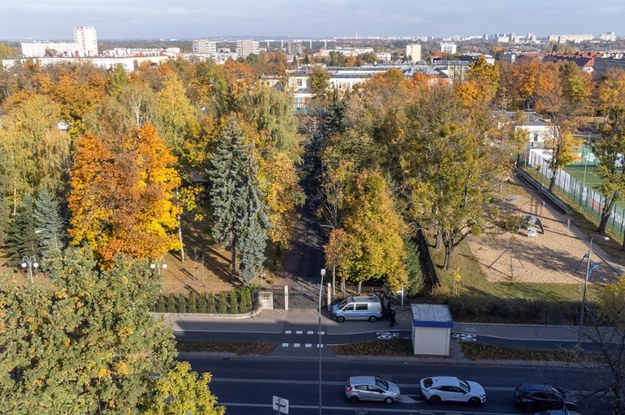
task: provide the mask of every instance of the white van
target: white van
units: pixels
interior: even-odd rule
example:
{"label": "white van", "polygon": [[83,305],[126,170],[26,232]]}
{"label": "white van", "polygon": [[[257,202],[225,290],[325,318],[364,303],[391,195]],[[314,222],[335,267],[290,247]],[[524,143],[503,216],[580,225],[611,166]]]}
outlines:
{"label": "white van", "polygon": [[335,304],[332,308],[332,318],[337,320],[338,322],[342,322],[347,319],[360,320],[368,320],[372,322],[382,318],[382,304],[380,298],[377,296],[350,296],[339,303]]}

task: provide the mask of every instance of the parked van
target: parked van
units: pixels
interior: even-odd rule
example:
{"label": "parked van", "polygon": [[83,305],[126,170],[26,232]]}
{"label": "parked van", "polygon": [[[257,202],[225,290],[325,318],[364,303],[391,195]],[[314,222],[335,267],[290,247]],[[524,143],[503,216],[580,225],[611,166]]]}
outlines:
{"label": "parked van", "polygon": [[376,296],[350,296],[332,307],[332,317],[339,322],[343,322],[347,319],[360,320],[368,320],[372,322],[382,318],[382,304],[380,298]]}

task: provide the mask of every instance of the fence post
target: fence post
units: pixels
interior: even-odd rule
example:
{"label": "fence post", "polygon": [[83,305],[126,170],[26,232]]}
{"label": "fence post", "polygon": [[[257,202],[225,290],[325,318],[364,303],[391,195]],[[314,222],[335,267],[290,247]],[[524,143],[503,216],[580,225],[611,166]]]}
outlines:
{"label": "fence post", "polygon": [[289,287],[290,286],[286,285],[284,287],[284,296],[285,310],[288,310],[289,308]]}
{"label": "fence post", "polygon": [[331,298],[332,294],[331,287],[331,283],[328,283],[327,286],[327,309],[330,310]]}

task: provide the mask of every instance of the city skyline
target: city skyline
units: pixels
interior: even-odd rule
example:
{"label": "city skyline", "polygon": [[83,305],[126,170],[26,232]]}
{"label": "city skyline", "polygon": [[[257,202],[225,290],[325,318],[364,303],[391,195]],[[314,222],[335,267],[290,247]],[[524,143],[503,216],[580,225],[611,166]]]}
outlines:
{"label": "city skyline", "polygon": [[534,33],[542,37],[552,34],[584,33],[597,35],[614,30],[619,35],[625,16],[625,4],[620,0],[600,0],[590,3],[579,0],[551,0],[547,5],[538,0],[516,1],[486,0],[476,3],[465,0],[449,0],[443,4],[421,4],[414,0],[389,0],[385,3],[368,0],[319,0],[313,3],[295,2],[288,0],[231,0],[227,2],[210,0],[180,0],[174,4],[160,0],[5,0],[0,18],[0,39],[71,40],[73,27],[82,25],[95,26],[99,39],[143,38],[186,39],[216,37],[290,37],[294,38],[428,36],[476,35],[514,32],[518,34]]}

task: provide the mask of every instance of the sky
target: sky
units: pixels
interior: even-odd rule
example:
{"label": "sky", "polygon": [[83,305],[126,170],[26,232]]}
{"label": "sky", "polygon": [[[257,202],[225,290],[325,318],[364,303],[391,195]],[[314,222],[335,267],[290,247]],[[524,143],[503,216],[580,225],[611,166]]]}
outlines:
{"label": "sky", "polygon": [[302,38],[360,37],[425,36],[477,35],[513,32],[519,34],[533,33],[539,36],[554,34],[599,34],[613,31],[618,35],[625,35],[625,0],[395,0],[140,0],[0,0],[0,39],[72,40],[74,26],[95,26],[98,39],[190,39],[219,37]]}

